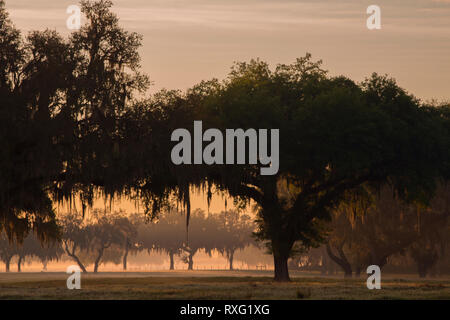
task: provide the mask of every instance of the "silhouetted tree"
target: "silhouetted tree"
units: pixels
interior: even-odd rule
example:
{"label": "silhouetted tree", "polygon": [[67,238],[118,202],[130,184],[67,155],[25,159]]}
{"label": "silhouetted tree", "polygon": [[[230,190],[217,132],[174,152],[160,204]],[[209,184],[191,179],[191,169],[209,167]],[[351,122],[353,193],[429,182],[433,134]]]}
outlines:
{"label": "silhouetted tree", "polygon": [[188,264],[188,270],[193,270],[194,263],[193,258],[199,250],[204,250],[205,253],[211,255],[213,250],[217,248],[217,243],[218,239],[224,240],[218,233],[218,225],[215,216],[211,214],[207,216],[204,211],[200,209],[196,209],[191,215],[189,229],[189,235],[183,245],[182,249],[185,254],[181,256],[183,261]]}
{"label": "silhouetted tree", "polygon": [[82,262],[79,256],[82,251],[90,249],[90,243],[92,236],[87,232],[91,230],[86,228],[86,224],[79,216],[72,214],[68,214],[61,221],[63,228],[63,232],[62,241],[64,250],[67,255],[75,261],[83,272],[87,274],[87,270],[85,266]]}
{"label": "silhouetted tree", "polygon": [[423,278],[427,276],[432,268],[436,265],[440,258],[444,258],[446,248],[449,244],[450,224],[450,187],[447,185],[441,185],[436,195],[431,202],[430,207],[426,208],[418,208],[416,224],[416,239],[409,248],[409,252],[416,264],[419,276]]}
{"label": "silhouetted tree", "polygon": [[153,250],[167,253],[169,256],[170,266],[170,270],[174,270],[174,257],[181,254],[184,243],[186,239],[185,216],[178,212],[171,211],[167,211],[161,215],[157,223],[150,223],[138,225],[138,240],[142,245],[149,253]]}
{"label": "silhouetted tree", "polygon": [[[304,248],[321,239],[323,234],[318,222],[322,219],[329,219],[331,210],[339,204],[347,192],[368,183],[379,184],[389,181],[403,198],[426,198],[432,194],[437,178],[441,176],[447,159],[447,129],[443,126],[444,120],[433,110],[422,108],[420,102],[397,86],[394,80],[375,74],[359,86],[345,77],[329,78],[318,62],[313,62],[308,54],[291,65],[279,65],[273,72],[266,63],[259,61],[237,64],[224,82],[202,83],[191,91],[197,94],[203,121],[203,130],[210,128],[241,128],[245,130],[252,128],[280,129],[280,167],[277,175],[261,175],[259,165],[216,165],[203,167],[209,183],[216,185],[219,190],[226,190],[232,197],[257,204],[258,210],[259,238],[268,241],[274,256],[275,281],[289,281],[287,262],[295,243],[300,242]],[[192,181],[196,182],[200,166],[196,166]],[[279,192],[282,185],[289,190],[289,194]],[[186,165],[181,165],[182,170],[189,170]]]}
{"label": "silhouetted tree", "polygon": [[[392,188],[386,187],[369,195],[363,196],[357,194],[353,195],[335,211],[331,226],[333,230],[326,245],[329,256],[343,269],[346,277],[351,277],[354,271],[357,276],[370,265],[378,265],[381,269],[387,264],[390,258],[395,255],[404,255],[409,252],[418,265],[420,275],[425,276],[427,271],[438,261],[440,248],[443,248],[445,241],[445,235],[448,229],[448,187],[440,185],[435,196],[426,208],[419,203],[406,203],[397,197]],[[373,200],[366,198],[373,196]]]}
{"label": "silhouetted tree", "polygon": [[[88,250],[95,253],[94,269],[94,273],[97,273],[106,249],[107,249],[114,245],[120,248],[127,253],[130,244],[127,243],[132,239],[134,231],[133,227],[127,218],[116,213],[101,212],[96,209],[93,213],[95,219],[93,223],[89,224],[85,227],[87,233],[90,237],[89,242],[89,248]],[[126,267],[126,256],[124,256],[125,265]]]}
{"label": "silhouetted tree", "polygon": [[0,232],[0,257],[1,261],[5,263],[5,272],[10,272],[10,266],[11,260],[16,253],[17,252],[17,248],[15,243],[10,242],[10,241],[4,232]]}
{"label": "silhouetted tree", "polygon": [[19,243],[9,240],[5,233],[2,232],[0,236],[0,260],[4,262],[6,267],[6,272],[10,272],[10,264],[13,257],[17,257],[17,271],[22,272],[22,266],[26,259],[35,257],[41,260],[42,262],[57,259],[61,256],[62,252],[59,242],[53,242],[44,244],[33,234],[29,234],[23,241]]}
{"label": "silhouetted tree", "polygon": [[137,218],[135,214],[130,217],[123,216],[116,218],[114,222],[118,230],[121,235],[121,239],[123,240],[122,248],[124,248],[124,252],[122,257],[122,261],[123,271],[127,270],[127,264],[129,253],[135,253],[141,249],[140,244],[138,241],[138,224],[140,223],[140,219]]}
{"label": "silhouetted tree", "polygon": [[9,239],[16,238],[20,243],[32,229],[41,241],[46,241],[60,237],[50,197],[49,190],[62,168],[60,150],[56,145],[60,127],[57,120],[52,116],[57,107],[59,89],[64,86],[65,57],[67,53],[67,48],[55,33],[48,31],[31,33],[25,41],[9,19],[2,0],[0,4],[0,171],[0,231],[4,230]]}
{"label": "silhouetted tree", "polygon": [[255,230],[255,224],[253,223],[248,215],[242,215],[238,212],[229,210],[227,211],[223,211],[216,217],[218,225],[216,228],[218,229],[218,234],[215,238],[217,242],[216,249],[220,252],[225,255],[229,263],[229,269],[233,270],[234,255],[237,250],[242,250],[253,243],[252,235]]}
{"label": "silhouetted tree", "polygon": [[64,40],[56,31],[33,32],[24,40],[9,20],[4,7],[4,1],[0,2],[0,121],[0,171],[0,230],[5,230],[8,236],[22,240],[30,230],[34,230],[42,241],[60,237],[51,200],[70,202],[78,197],[82,201],[83,210],[92,204],[96,191],[102,190],[105,197],[113,197],[122,194],[131,196],[131,189],[137,189],[136,174],[140,170],[128,156],[126,149],[130,142],[128,132],[123,132],[127,127],[125,114],[133,108],[134,103],[133,97],[136,92],[143,92],[149,83],[147,77],[139,72],[140,67],[138,49],[141,43],[141,36],[125,31],[119,26],[118,19],[111,11],[112,1],[101,0],[95,2],[81,1],[81,8],[86,18],[87,23]]}

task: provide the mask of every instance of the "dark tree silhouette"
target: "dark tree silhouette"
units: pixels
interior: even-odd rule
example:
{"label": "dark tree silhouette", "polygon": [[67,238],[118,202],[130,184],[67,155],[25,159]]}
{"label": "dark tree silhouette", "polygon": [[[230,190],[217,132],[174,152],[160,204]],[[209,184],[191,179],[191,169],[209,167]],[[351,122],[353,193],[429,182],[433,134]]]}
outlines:
{"label": "dark tree silhouette", "polygon": [[[127,218],[117,214],[101,213],[98,211],[94,211],[95,222],[86,226],[87,234],[90,235],[89,248],[88,250],[94,252],[95,256],[94,267],[94,273],[97,273],[106,249],[107,249],[114,245],[123,249],[126,255],[131,245],[130,242],[134,235],[133,235],[135,231]],[[126,257],[124,254],[124,264],[126,267]]]}
{"label": "dark tree silhouette", "polygon": [[343,269],[346,277],[351,277],[354,271],[357,276],[370,265],[378,265],[381,269],[387,264],[388,258],[395,254],[403,253],[408,246],[416,239],[415,225],[416,211],[413,207],[409,206],[396,197],[392,188],[384,187],[378,192],[368,195],[353,194],[348,201],[343,203],[335,212],[332,226],[334,230],[327,245],[327,251],[331,259]]}
{"label": "dark tree silhouette", "polygon": [[[279,65],[274,71],[270,70],[268,64],[258,61],[237,64],[228,77],[223,83],[212,82],[199,84],[186,98],[187,102],[195,100],[200,107],[197,115],[203,115],[203,130],[211,127],[220,129],[231,128],[280,128],[280,166],[278,174],[273,176],[262,176],[257,165],[204,166],[204,172],[209,185],[214,184],[235,198],[254,203],[259,207],[259,238],[270,242],[270,248],[274,255],[275,281],[289,281],[287,262],[295,243],[301,242],[305,248],[321,240],[323,234],[318,222],[323,219],[329,219],[331,210],[344,199],[346,193],[367,183],[380,184],[389,181],[401,197],[422,199],[429,198],[433,193],[437,178],[441,177],[446,169],[448,131],[438,110],[428,108],[397,86],[394,80],[374,74],[360,86],[345,77],[329,78],[318,62],[314,62],[308,54],[291,65]],[[196,166],[191,178],[195,184],[200,167]],[[187,165],[181,165],[186,177]],[[281,188],[288,189],[288,193],[280,192]]]}
{"label": "dark tree silhouette", "polygon": [[139,190],[136,174],[144,163],[135,164],[125,151],[132,143],[126,140],[131,132],[125,133],[127,115],[134,107],[134,93],[144,91],[148,84],[148,78],[139,72],[139,48],[142,36],[125,31],[119,26],[117,16],[110,11],[111,1],[102,0],[97,2],[81,1],[81,7],[88,23],[65,39],[54,31],[32,32],[25,40],[9,20],[4,5],[4,0],[0,2],[0,145],[1,172],[0,177],[0,230],[5,230],[8,236],[22,240],[30,230],[34,230],[42,241],[60,237],[51,200],[72,202],[76,197],[83,203],[83,210],[92,204],[96,191],[101,190],[106,198],[124,194],[131,197],[131,189]]}
{"label": "dark tree silhouette", "polygon": [[174,270],[175,266],[174,258],[181,254],[184,243],[186,239],[185,216],[178,212],[168,211],[161,215],[157,223],[146,223],[148,224],[141,223],[138,227],[138,241],[149,253],[153,250],[160,252],[164,252],[169,255],[170,265],[170,270]]}
{"label": "dark tree silhouette", "polygon": [[17,257],[17,271],[22,272],[22,266],[26,259],[31,258],[38,258],[45,265],[48,261],[57,260],[60,258],[63,252],[59,242],[54,242],[43,244],[41,242],[34,234],[30,234],[20,243],[9,240],[5,233],[2,232],[0,236],[0,260],[4,262],[6,267],[6,272],[10,272],[10,264],[13,257]]}
{"label": "dark tree silhouette", "polygon": [[90,247],[91,235],[88,234],[88,230],[85,230],[86,225],[78,215],[68,214],[61,221],[63,228],[62,243],[66,254],[75,261],[83,272],[87,274],[87,270],[85,266],[82,262],[79,256],[82,250],[88,250]]}
{"label": "dark tree silhouette", "polygon": [[[427,208],[419,203],[406,203],[397,197],[392,188],[386,187],[369,195],[353,195],[335,211],[331,225],[332,230],[327,245],[328,255],[343,269],[346,277],[351,277],[353,272],[357,276],[370,265],[377,265],[382,269],[394,255],[404,255],[409,252],[418,265],[419,274],[424,277],[427,272],[438,260],[440,251],[445,245],[445,234],[448,229],[448,187],[440,185],[436,194]],[[373,200],[367,198],[373,197]]]}
{"label": "dark tree silhouette", "polygon": [[140,223],[140,219],[137,218],[135,214],[130,217],[123,216],[117,217],[114,221],[117,231],[120,235],[119,239],[121,239],[122,243],[120,246],[124,252],[122,258],[122,262],[123,270],[126,271],[127,269],[127,265],[128,257],[130,253],[135,253],[141,249],[141,245],[138,241],[138,224]]}
{"label": "dark tree silhouette", "polygon": [[252,236],[256,226],[248,215],[241,214],[237,211],[229,210],[221,212],[216,218],[218,226],[217,227],[219,235],[214,238],[217,239],[216,249],[220,252],[225,255],[229,263],[229,269],[231,270],[235,269],[233,265],[235,252],[241,250],[254,243]]}
{"label": "dark tree silhouette", "polygon": [[10,266],[11,260],[16,253],[17,251],[17,244],[13,243],[10,242],[10,241],[4,232],[3,232],[1,233],[0,234],[0,260],[5,263],[5,272],[10,272]]}
{"label": "dark tree silhouette", "polygon": [[59,232],[55,220],[55,216],[49,196],[49,190],[57,175],[62,169],[60,151],[55,144],[58,137],[60,128],[52,113],[56,109],[58,91],[64,84],[64,76],[66,47],[55,33],[48,31],[31,33],[25,41],[10,21],[4,6],[4,1],[0,1],[0,172],[0,231],[4,230],[10,239],[16,238],[20,243],[32,229],[41,241],[46,241],[59,237]]}
{"label": "dark tree silhouette", "polygon": [[202,250],[211,256],[213,250],[217,249],[217,242],[227,240],[222,238],[218,232],[218,226],[217,221],[214,215],[210,214],[207,217],[204,211],[200,209],[196,209],[192,214],[190,219],[189,232],[188,236],[183,245],[182,249],[184,253],[182,256],[183,261],[188,264],[188,270],[193,270],[194,266],[194,262],[193,258],[198,251]]}
{"label": "dark tree silhouette", "polygon": [[423,278],[427,276],[440,259],[444,258],[446,250],[449,244],[450,226],[450,186],[446,185],[442,185],[438,190],[436,195],[432,200],[429,208],[418,208],[416,224],[416,230],[417,234],[414,242],[409,248],[409,252],[416,264],[419,276]]}

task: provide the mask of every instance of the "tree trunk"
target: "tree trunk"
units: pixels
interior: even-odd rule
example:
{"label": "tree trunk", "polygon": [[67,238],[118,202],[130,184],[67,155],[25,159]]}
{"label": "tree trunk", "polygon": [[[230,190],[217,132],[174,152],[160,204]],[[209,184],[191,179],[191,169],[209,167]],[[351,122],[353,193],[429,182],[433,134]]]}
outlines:
{"label": "tree trunk", "polygon": [[95,261],[94,268],[94,273],[97,273],[98,272],[98,268],[102,257],[103,256],[104,248],[103,246],[101,249],[99,249],[98,255]]}
{"label": "tree trunk", "polygon": [[420,278],[425,278],[429,275],[430,269],[431,271],[434,266],[435,268],[438,258],[438,253],[433,251],[426,248],[422,248],[424,249],[413,251],[414,255],[413,254],[413,259],[415,260],[418,272]]}
{"label": "tree trunk", "polygon": [[188,270],[193,270],[193,254],[189,254],[188,261]]}
{"label": "tree trunk", "polygon": [[13,257],[8,257],[5,261],[5,272],[10,272],[10,262],[12,258]]}
{"label": "tree trunk", "polygon": [[387,264],[388,260],[388,256],[383,256],[385,257],[382,257],[379,261],[377,265],[378,265],[380,269],[381,271],[383,267]]}
{"label": "tree trunk", "polygon": [[363,269],[359,266],[358,266],[355,271],[355,278],[360,278],[361,274],[361,269]]}
{"label": "tree trunk", "polygon": [[293,242],[286,241],[288,240],[282,236],[281,238],[273,239],[271,241],[272,250],[274,258],[274,281],[281,282],[290,282],[290,278],[289,274],[288,263],[289,256],[293,245]]}
{"label": "tree trunk", "polygon": [[332,272],[332,264],[330,258],[326,252],[325,248],[321,248],[322,263],[321,272],[322,275],[330,275]]}
{"label": "tree trunk", "polygon": [[85,267],[76,255],[68,255],[71,256],[73,258],[78,265],[82,271],[83,273],[87,273],[87,269]]}
{"label": "tree trunk", "polygon": [[326,275],[328,271],[328,260],[327,262],[324,255],[322,258],[322,264],[320,270],[321,275]]}
{"label": "tree trunk", "polygon": [[21,272],[21,263],[22,265],[23,256],[19,256],[18,263],[17,261],[17,266],[18,272]]}
{"label": "tree trunk", "polygon": [[428,273],[428,270],[429,268],[425,262],[418,262],[417,265],[418,273],[420,278],[426,278]]}
{"label": "tree trunk", "polygon": [[169,252],[170,264],[170,270],[174,270],[174,254],[173,252]]}
{"label": "tree trunk", "polygon": [[127,269],[127,259],[129,251],[129,244],[127,240],[125,247],[125,252],[123,258],[123,271],[126,271]]}
{"label": "tree trunk", "polygon": [[80,260],[76,255],[75,253],[76,251],[76,247],[78,246],[74,245],[72,248],[72,251],[70,251],[66,242],[64,243],[65,247],[65,250],[69,257],[71,257],[78,265],[82,271],[83,273],[87,273],[87,270]]}
{"label": "tree trunk", "polygon": [[274,254],[274,274],[275,272],[274,280],[278,282],[289,282],[290,280],[288,266],[288,256],[284,255],[278,255]]}
{"label": "tree trunk", "polygon": [[337,256],[332,252],[331,247],[328,243],[326,246],[327,252],[330,258],[342,268],[344,272],[344,277],[347,278],[351,278],[352,276],[352,268],[345,255],[342,248],[338,248],[338,250],[340,257]]}
{"label": "tree trunk", "polygon": [[234,256],[234,252],[235,252],[234,250],[230,250],[228,254],[229,266],[229,270],[234,270],[233,266]]}

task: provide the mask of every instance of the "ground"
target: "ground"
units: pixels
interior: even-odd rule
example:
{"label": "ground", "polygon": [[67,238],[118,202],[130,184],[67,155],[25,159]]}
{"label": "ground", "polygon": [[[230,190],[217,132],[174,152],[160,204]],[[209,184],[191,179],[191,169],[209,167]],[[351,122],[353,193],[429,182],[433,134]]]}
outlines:
{"label": "ground", "polygon": [[315,300],[320,299],[450,299],[450,278],[421,280],[410,276],[385,276],[382,280],[382,290],[369,290],[366,286],[366,278],[345,280],[341,278],[321,277],[316,274],[300,273],[292,273],[292,283],[282,284],[272,282],[270,271],[194,271],[190,272],[175,271],[171,272],[122,272],[91,274],[81,275],[81,290],[68,290],[66,286],[67,273],[0,273],[0,299],[311,299]]}

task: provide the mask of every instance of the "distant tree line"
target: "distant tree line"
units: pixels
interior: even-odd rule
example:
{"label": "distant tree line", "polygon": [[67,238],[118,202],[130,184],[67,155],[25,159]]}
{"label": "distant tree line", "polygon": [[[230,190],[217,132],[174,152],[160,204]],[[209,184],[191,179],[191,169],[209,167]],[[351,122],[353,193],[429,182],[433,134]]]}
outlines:
{"label": "distant tree line", "polygon": [[83,220],[79,215],[71,214],[64,215],[59,221],[62,231],[61,241],[57,241],[48,246],[42,245],[40,241],[31,234],[20,244],[10,242],[3,233],[0,239],[0,260],[6,264],[6,272],[10,271],[10,262],[13,257],[17,258],[18,271],[21,272],[21,265],[26,259],[37,258],[46,266],[48,262],[65,258],[71,260],[78,265],[83,272],[88,272],[87,265],[93,265],[93,272],[97,273],[101,264],[109,262],[117,264],[122,263],[123,270],[127,270],[128,255],[144,251],[149,253],[162,252],[168,255],[170,263],[170,270],[174,270],[174,258],[178,255],[188,266],[188,270],[193,270],[195,253],[202,251],[210,255],[215,251],[225,257],[229,263],[229,269],[233,270],[234,255],[238,251],[255,244],[252,236],[255,229],[255,225],[249,216],[233,211],[224,211],[218,214],[211,214],[207,215],[201,210],[195,210],[192,214],[191,226],[188,234],[186,228],[186,218],[181,212],[169,211],[163,214],[157,222],[146,221],[145,217],[135,214],[128,216],[121,212],[105,214],[102,210],[95,210]]}
{"label": "distant tree line", "polygon": [[22,243],[14,243],[9,240],[3,231],[0,235],[0,259],[5,265],[5,271],[9,273],[11,265],[11,261],[14,257],[17,258],[17,271],[21,273],[22,265],[29,259],[36,258],[43,264],[45,270],[48,263],[52,261],[60,259],[63,252],[62,248],[59,244],[54,242],[46,245],[42,245],[38,238],[34,234],[30,234],[24,239]]}
{"label": "distant tree line", "polygon": [[351,199],[343,204],[334,212],[332,220],[328,225],[329,235],[327,243],[320,247],[299,255],[290,261],[292,268],[303,270],[319,270],[324,274],[334,274],[339,270],[343,272],[346,277],[359,276],[364,273],[369,265],[377,265],[383,270],[389,272],[406,273],[417,272],[420,277],[446,275],[450,274],[450,194],[449,185],[439,187],[437,193],[428,206],[417,204],[405,204],[396,199],[392,189],[386,187],[371,194],[353,194]]}

